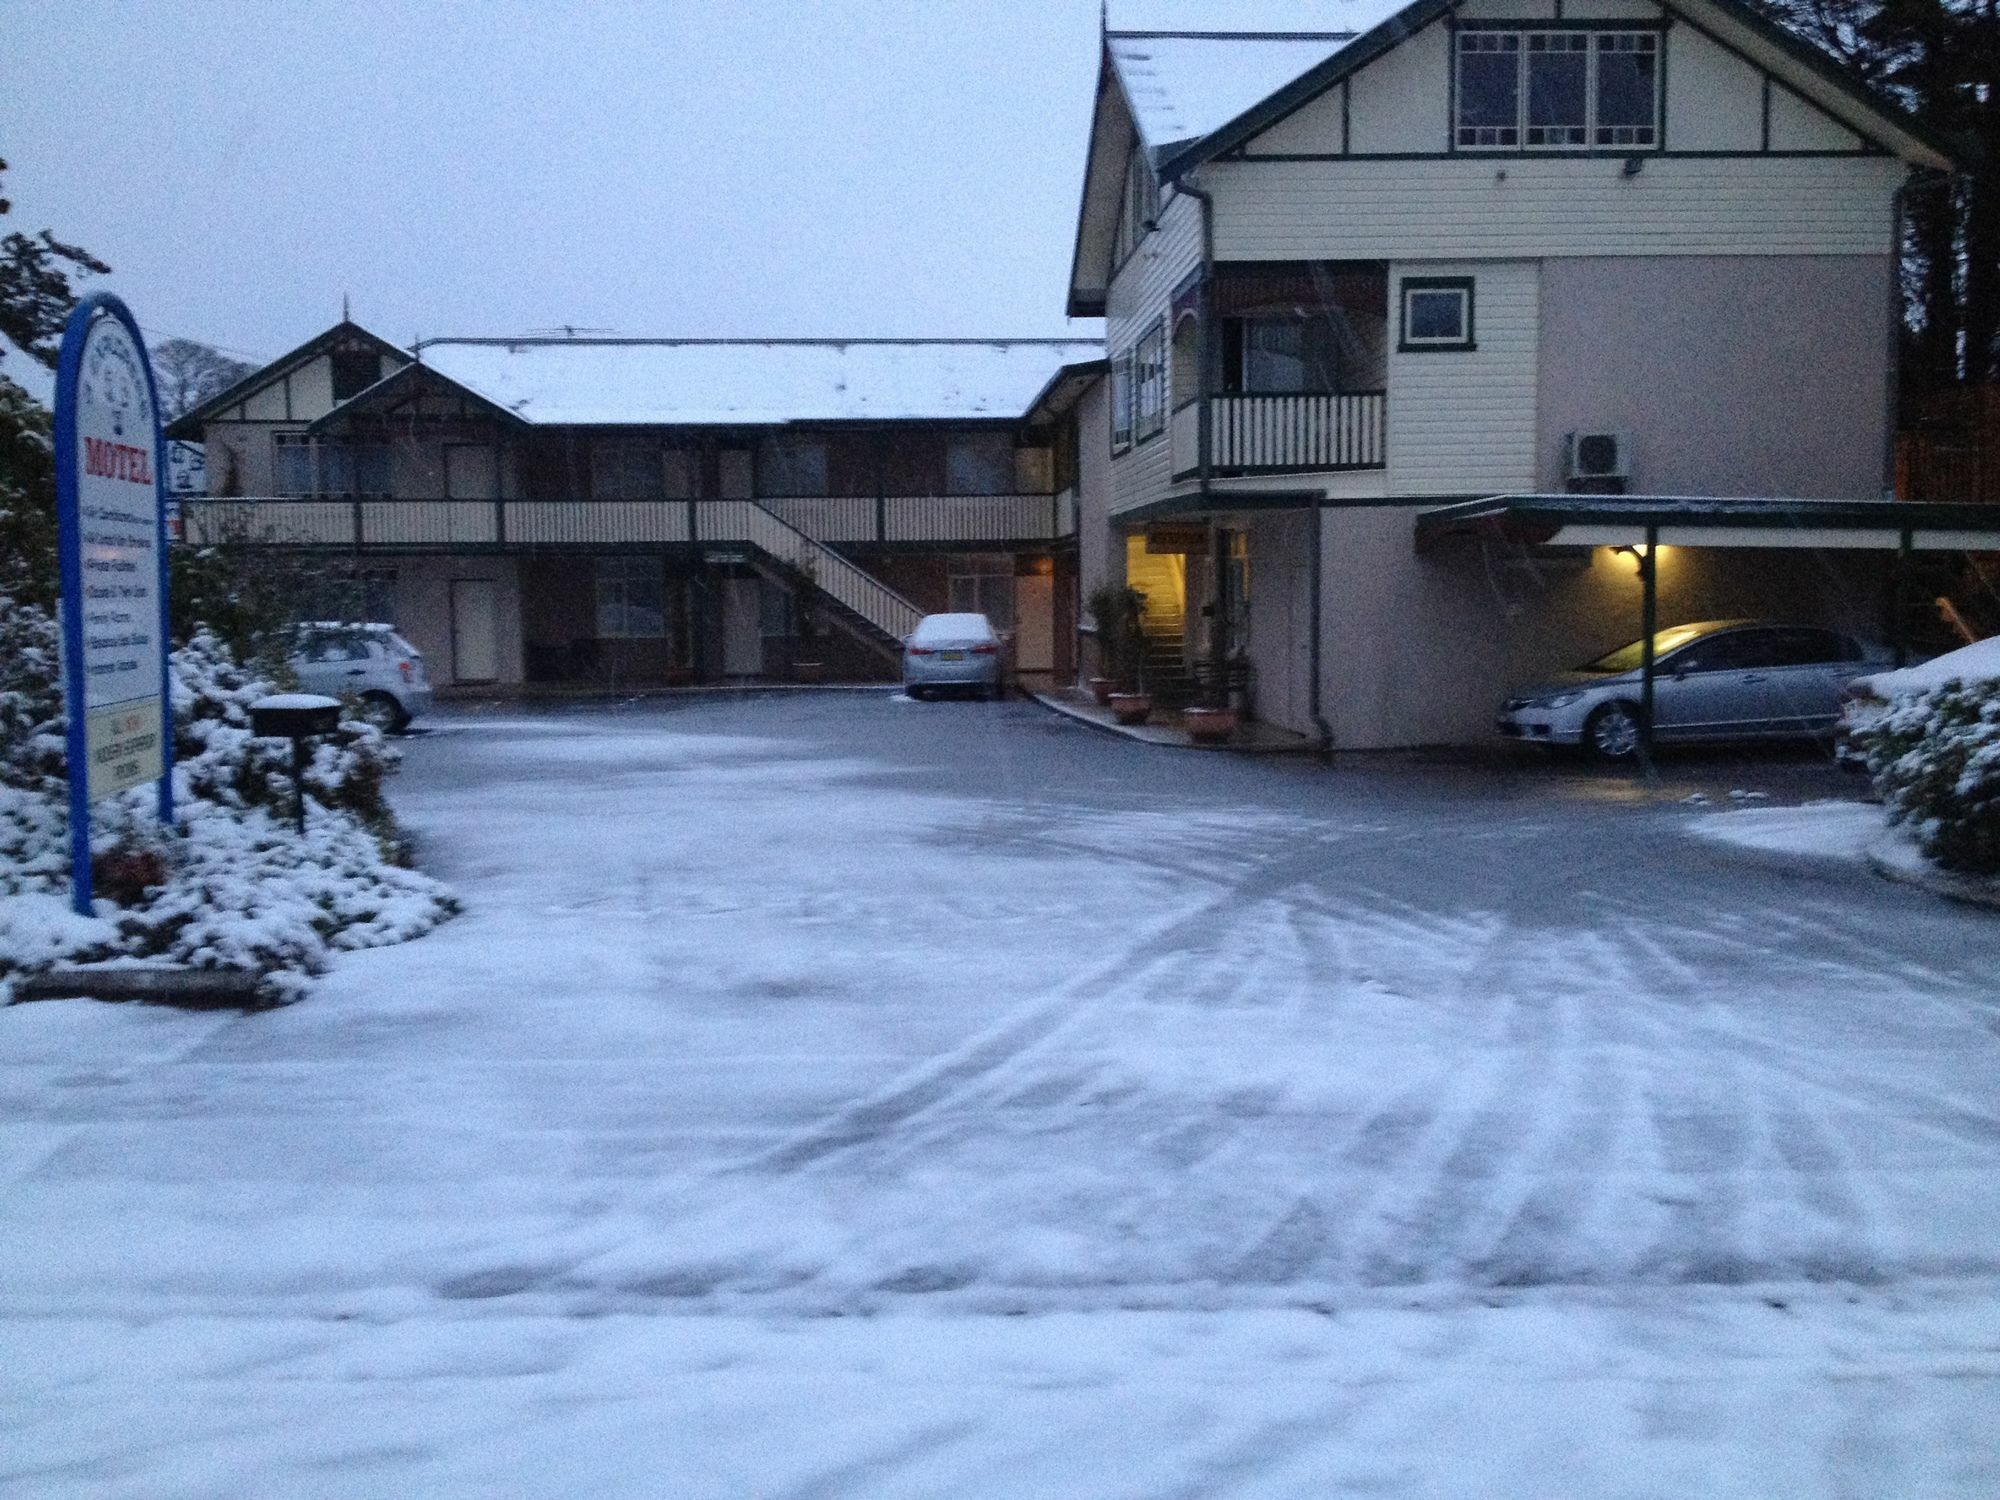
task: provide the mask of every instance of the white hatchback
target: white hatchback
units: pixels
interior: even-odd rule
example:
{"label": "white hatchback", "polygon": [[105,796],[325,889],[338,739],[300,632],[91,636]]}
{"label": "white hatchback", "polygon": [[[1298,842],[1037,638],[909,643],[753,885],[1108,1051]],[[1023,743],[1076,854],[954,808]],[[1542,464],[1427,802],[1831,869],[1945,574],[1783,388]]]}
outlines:
{"label": "white hatchback", "polygon": [[375,623],[315,622],[299,626],[289,661],[302,690],[358,700],[360,715],[388,732],[401,733],[415,717],[429,710],[433,698],[421,654],[390,625]]}
{"label": "white hatchback", "polygon": [[907,695],[918,700],[947,689],[972,689],[997,701],[1004,696],[1003,654],[1001,641],[987,616],[977,613],[951,613],[925,616],[905,641],[903,678]]}

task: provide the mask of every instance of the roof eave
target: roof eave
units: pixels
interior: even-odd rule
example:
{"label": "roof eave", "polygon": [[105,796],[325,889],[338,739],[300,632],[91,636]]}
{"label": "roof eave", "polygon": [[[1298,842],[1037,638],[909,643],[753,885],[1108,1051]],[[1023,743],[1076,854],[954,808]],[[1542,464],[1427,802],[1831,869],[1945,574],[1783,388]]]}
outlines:
{"label": "roof eave", "polygon": [[1170,146],[1157,167],[1162,180],[1174,179],[1202,163],[1239,146],[1453,9],[1451,0],[1417,0],[1354,38],[1332,55],[1230,121],[1192,142]]}
{"label": "roof eave", "polygon": [[413,381],[425,375],[451,387],[463,396],[486,408],[496,416],[523,428],[534,425],[528,418],[507,408],[429,365],[413,360],[339,404],[307,426],[307,434],[320,434],[341,421],[360,414],[366,404],[373,404],[400,382]]}

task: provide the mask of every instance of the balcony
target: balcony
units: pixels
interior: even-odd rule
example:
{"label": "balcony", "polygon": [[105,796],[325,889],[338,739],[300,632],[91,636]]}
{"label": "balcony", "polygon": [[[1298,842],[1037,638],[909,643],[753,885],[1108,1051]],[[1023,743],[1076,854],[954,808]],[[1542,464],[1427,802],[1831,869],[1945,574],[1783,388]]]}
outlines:
{"label": "balcony", "polygon": [[669,545],[741,540],[746,511],[760,509],[816,541],[833,544],[906,546],[1045,544],[1068,539],[1075,531],[1075,497],[1066,493],[968,496],[792,497],[751,500],[502,500],[258,497],[190,497],[180,501],[182,540],[197,545],[256,544],[353,551],[528,550]]}
{"label": "balcony", "polygon": [[1174,477],[1190,478],[1200,472],[1200,424],[1205,410],[1210,434],[1209,470],[1217,476],[1374,469],[1386,467],[1386,395],[1382,390],[1333,394],[1226,394],[1187,404],[1174,414],[1171,436]]}

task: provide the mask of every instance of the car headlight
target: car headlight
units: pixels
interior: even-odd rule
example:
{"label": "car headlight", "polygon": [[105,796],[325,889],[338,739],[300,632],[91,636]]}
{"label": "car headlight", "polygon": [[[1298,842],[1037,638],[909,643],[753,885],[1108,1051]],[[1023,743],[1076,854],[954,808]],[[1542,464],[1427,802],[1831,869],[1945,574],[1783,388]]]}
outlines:
{"label": "car headlight", "polygon": [[1533,706],[1552,709],[1565,707],[1577,701],[1584,695],[1580,692],[1568,692],[1549,696],[1535,700]]}

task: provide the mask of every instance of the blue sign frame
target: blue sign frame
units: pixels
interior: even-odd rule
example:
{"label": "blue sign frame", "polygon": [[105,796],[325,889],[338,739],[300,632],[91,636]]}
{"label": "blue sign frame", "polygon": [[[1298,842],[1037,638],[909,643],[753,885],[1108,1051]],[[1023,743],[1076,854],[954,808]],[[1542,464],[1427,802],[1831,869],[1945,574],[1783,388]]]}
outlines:
{"label": "blue sign frame", "polygon": [[54,438],[61,614],[62,665],[65,694],[73,909],[83,916],[94,915],[91,869],[83,590],[79,501],[77,391],[87,333],[100,315],[114,317],[122,324],[138,354],[151,415],[160,653],[161,775],[158,784],[158,815],[163,824],[173,822],[173,729],[170,686],[170,654],[164,438],[160,426],[157,387],[143,335],[126,304],[112,293],[100,292],[85,296],[69,315],[61,343],[54,402]]}

